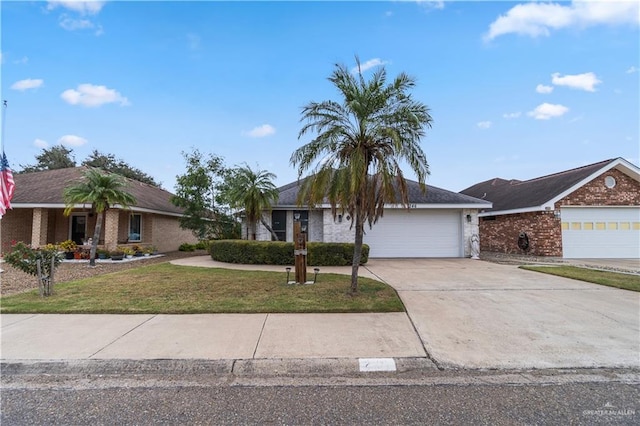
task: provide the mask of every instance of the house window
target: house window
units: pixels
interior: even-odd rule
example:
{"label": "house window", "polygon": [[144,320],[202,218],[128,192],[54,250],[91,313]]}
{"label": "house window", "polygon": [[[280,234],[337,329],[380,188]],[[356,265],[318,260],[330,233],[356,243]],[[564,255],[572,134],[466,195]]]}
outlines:
{"label": "house window", "polygon": [[141,241],[142,219],[142,214],[132,214],[130,217],[129,232],[129,236],[128,238],[129,242],[136,242]]}

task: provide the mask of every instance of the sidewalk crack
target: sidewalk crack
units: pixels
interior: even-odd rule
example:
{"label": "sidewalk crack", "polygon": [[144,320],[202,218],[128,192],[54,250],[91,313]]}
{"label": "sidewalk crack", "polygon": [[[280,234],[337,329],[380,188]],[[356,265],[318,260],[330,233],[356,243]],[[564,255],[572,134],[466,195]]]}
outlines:
{"label": "sidewalk crack", "polygon": [[108,343],[102,347],[92,354],[88,356],[89,359],[93,357],[109,346],[122,338],[138,328],[145,324],[149,321],[157,316],[158,315],[152,315],[151,317],[132,328],[125,333]]}
{"label": "sidewalk crack", "polygon": [[261,341],[266,324],[269,314],[266,314],[260,332],[257,342],[252,355],[252,359],[255,359],[257,351]]}

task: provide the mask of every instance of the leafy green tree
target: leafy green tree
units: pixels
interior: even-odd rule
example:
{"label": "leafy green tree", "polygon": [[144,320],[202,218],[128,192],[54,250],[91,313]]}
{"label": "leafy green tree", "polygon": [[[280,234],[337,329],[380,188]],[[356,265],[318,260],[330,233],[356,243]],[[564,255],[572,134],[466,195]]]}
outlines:
{"label": "leafy green tree", "polygon": [[117,159],[113,154],[104,154],[94,149],[92,153],[82,162],[83,166],[98,168],[141,182],[146,183],[157,187],[161,186],[151,176],[130,165],[121,159]]}
{"label": "leafy green tree", "polygon": [[106,173],[98,169],[90,168],[83,175],[83,180],[65,188],[63,194],[65,205],[64,215],[69,215],[78,204],[91,204],[97,215],[95,228],[90,251],[90,266],[95,266],[95,261],[96,251],[101,232],[104,212],[114,205],[119,205],[120,208],[128,208],[136,203],[135,197],[126,190],[126,180],[122,176],[111,173]]}
{"label": "leafy green tree", "polygon": [[255,240],[257,231],[256,227],[258,220],[270,232],[274,240],[278,241],[278,236],[265,220],[263,216],[263,211],[270,211],[273,203],[278,200],[279,193],[277,188],[272,182],[276,175],[265,170],[252,170],[246,163],[242,166],[239,166],[232,170],[227,179],[227,187],[224,194],[229,203],[232,208],[245,210],[244,211],[249,229],[249,239]]}
{"label": "leafy green tree", "polygon": [[57,145],[48,149],[44,148],[40,154],[35,157],[37,162],[35,165],[19,166],[23,169],[18,173],[28,173],[41,171],[67,168],[77,166],[73,154],[73,150],[67,148],[62,145]]}
{"label": "leafy green tree", "polygon": [[357,57],[357,73],[350,72],[345,66],[337,65],[329,80],[338,90],[341,96],[341,103],[333,101],[312,102],[303,107],[302,120],[306,122],[299,133],[299,138],[312,131],[317,133],[314,139],[293,152],[290,163],[298,167],[299,178],[306,171],[312,169],[314,173],[302,181],[299,203],[318,204],[328,199],[335,219],[339,211],[348,213],[351,218],[351,226],[355,228],[355,245],[352,269],[350,293],[355,294],[358,290],[358,273],[363,241],[365,222],[371,227],[383,214],[385,203],[396,203],[408,206],[407,185],[400,165],[405,161],[415,173],[423,191],[426,191],[425,179],[429,172],[426,157],[420,145],[420,140],[432,122],[427,106],[415,99],[407,92],[415,86],[415,80],[402,72],[388,85],[386,69],[381,67],[376,70],[370,80],[365,80]]}
{"label": "leafy green tree", "polygon": [[227,171],[221,158],[212,154],[206,156],[195,148],[192,152],[181,152],[187,164],[186,174],[176,176],[175,194],[171,200],[173,204],[184,209],[185,215],[180,218],[180,227],[191,230],[198,239],[205,240],[217,238],[224,233],[229,218],[224,215],[217,206],[218,202],[218,190]]}

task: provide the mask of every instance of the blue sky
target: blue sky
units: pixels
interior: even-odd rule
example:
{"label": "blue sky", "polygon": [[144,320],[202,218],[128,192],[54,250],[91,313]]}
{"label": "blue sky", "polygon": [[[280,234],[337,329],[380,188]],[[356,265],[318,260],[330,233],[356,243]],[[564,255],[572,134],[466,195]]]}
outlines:
{"label": "blue sky", "polygon": [[385,65],[390,78],[403,71],[418,79],[412,95],[429,106],[434,122],[422,143],[432,171],[427,184],[455,191],[494,177],[526,179],[616,157],[639,164],[639,89],[640,47],[638,2],[428,2],[424,1],[362,2],[152,2],[136,1],[51,2],[1,1],[1,98],[7,100],[4,147],[13,170],[32,163],[43,148],[62,143],[73,150],[78,164],[94,149],[117,156],[154,177],[172,192],[176,176],[185,170],[181,152],[194,148],[223,157],[228,166],[244,163],[276,173],[278,186],[295,180],[298,172],[288,163],[292,152],[312,137],[299,138],[301,107],[311,101],[340,100],[327,78],[337,63],[353,66],[356,54],[365,65]]}

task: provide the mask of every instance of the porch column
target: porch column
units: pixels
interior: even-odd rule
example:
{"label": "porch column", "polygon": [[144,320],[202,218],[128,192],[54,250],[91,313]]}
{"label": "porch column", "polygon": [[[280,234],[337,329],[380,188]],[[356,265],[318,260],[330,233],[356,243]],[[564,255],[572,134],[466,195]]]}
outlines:
{"label": "porch column", "polygon": [[110,209],[105,212],[105,223],[104,228],[105,248],[108,250],[112,250],[116,249],[118,240],[119,224],[119,209]]}
{"label": "porch column", "polygon": [[43,245],[47,244],[47,236],[48,228],[47,230],[48,220],[48,210],[41,208],[34,208],[33,211],[32,225],[31,246],[34,247],[39,247]]}

